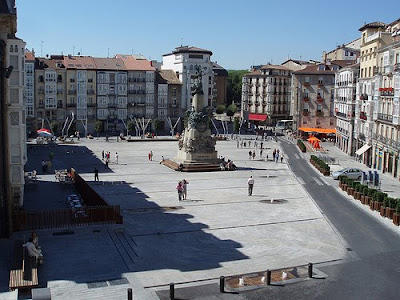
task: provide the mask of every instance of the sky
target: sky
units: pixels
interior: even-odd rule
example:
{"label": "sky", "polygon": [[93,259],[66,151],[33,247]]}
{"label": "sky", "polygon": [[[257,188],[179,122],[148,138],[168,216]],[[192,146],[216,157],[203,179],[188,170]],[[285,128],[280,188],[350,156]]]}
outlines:
{"label": "sky", "polygon": [[369,0],[363,1],[285,0],[203,0],[199,1],[187,0],[115,0],[111,1],[99,0],[16,0],[17,12],[17,36],[25,41],[29,50],[34,49],[37,56],[57,54],[89,55],[95,57],[111,57],[117,54],[141,54],[148,59],[162,61],[162,55],[169,53],[183,44],[213,51],[212,59],[226,69],[248,69],[251,65],[280,64],[289,58],[306,60],[310,59],[321,60],[322,51],[331,51],[338,45],[349,42],[360,37],[359,29],[363,24],[378,21],[389,23],[399,18],[398,1],[388,0],[381,3]]}

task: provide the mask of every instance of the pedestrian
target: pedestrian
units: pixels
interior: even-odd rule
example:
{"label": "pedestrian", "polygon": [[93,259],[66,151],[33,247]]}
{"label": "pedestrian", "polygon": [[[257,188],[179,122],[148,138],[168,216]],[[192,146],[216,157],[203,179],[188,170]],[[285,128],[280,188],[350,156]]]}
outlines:
{"label": "pedestrian", "polygon": [[118,160],[119,156],[117,152],[116,151],[115,158],[115,164],[118,164]]}
{"label": "pedestrian", "polygon": [[251,146],[251,141],[249,141],[248,144],[248,148],[252,147]]}
{"label": "pedestrian", "polygon": [[190,183],[185,179],[183,179],[182,182],[182,195],[183,200],[186,200],[187,198],[187,185]]}
{"label": "pedestrian", "polygon": [[276,163],[278,163],[279,157],[279,153],[276,153],[275,159]]}
{"label": "pedestrian", "polygon": [[243,141],[241,141],[240,144],[241,148],[243,148]]}
{"label": "pedestrian", "polygon": [[283,163],[283,155],[282,153],[280,157],[281,163]]}
{"label": "pedestrian", "polygon": [[109,160],[108,156],[105,161],[105,168],[108,169]]}
{"label": "pedestrian", "polygon": [[253,160],[254,160],[256,155],[255,150],[253,150],[252,155]]}
{"label": "pedestrian", "polygon": [[102,152],[102,159],[104,162],[105,154],[104,149]]}
{"label": "pedestrian", "polygon": [[181,201],[182,197],[183,190],[182,183],[183,182],[179,181],[177,187],[176,187],[178,194],[178,200]]}
{"label": "pedestrian", "polygon": [[260,148],[263,149],[263,142],[260,143]]}
{"label": "pedestrian", "polygon": [[244,140],[244,146],[246,149],[246,142]]}
{"label": "pedestrian", "polygon": [[99,181],[98,169],[95,167],[94,172],[94,179],[95,181]]}
{"label": "pedestrian", "polygon": [[44,160],[42,160],[42,173],[45,173],[46,169],[46,164]]}
{"label": "pedestrian", "polygon": [[273,152],[273,157],[272,157],[274,161],[275,159],[276,153],[276,149],[274,149]]}
{"label": "pedestrian", "polygon": [[260,152],[260,157],[262,158],[263,149],[261,147]]}
{"label": "pedestrian", "polygon": [[109,137],[107,133],[106,136],[106,142],[109,142]]}
{"label": "pedestrian", "polygon": [[251,196],[253,191],[254,181],[253,177],[251,175],[250,178],[248,180],[248,195]]}
{"label": "pedestrian", "polygon": [[239,140],[237,140],[237,148],[239,148]]}
{"label": "pedestrian", "polygon": [[153,153],[154,152],[150,151],[151,157],[151,162],[153,159]]}
{"label": "pedestrian", "polygon": [[252,155],[252,151],[250,149],[249,154],[249,158],[251,161]]}
{"label": "pedestrian", "polygon": [[257,147],[258,145],[255,139],[254,144],[254,146],[257,151]]}
{"label": "pedestrian", "polygon": [[266,156],[266,161],[268,161],[268,152]]}

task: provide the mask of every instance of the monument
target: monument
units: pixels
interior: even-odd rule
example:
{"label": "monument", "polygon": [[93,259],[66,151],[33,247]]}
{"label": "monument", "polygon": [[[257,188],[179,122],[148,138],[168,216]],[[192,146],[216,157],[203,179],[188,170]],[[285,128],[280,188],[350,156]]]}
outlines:
{"label": "monument", "polygon": [[[182,171],[211,171],[220,169],[219,165],[220,160],[215,149],[216,141],[211,135],[210,122],[212,115],[212,109],[204,105],[204,94],[202,84],[202,71],[198,65],[196,69],[195,85],[192,94],[193,98],[191,107],[186,113],[187,125],[178,142],[179,147],[177,155],[173,162],[177,167],[173,168]],[[164,164],[171,167],[173,166],[165,162]]]}

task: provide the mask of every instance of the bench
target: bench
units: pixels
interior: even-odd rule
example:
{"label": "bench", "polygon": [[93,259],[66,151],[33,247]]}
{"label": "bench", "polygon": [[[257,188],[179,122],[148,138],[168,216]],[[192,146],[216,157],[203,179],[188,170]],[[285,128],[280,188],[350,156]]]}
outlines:
{"label": "bench", "polygon": [[14,290],[18,288],[24,289],[38,286],[38,278],[37,265],[35,257],[29,257],[27,249],[23,245],[22,241],[14,241],[13,257],[12,266],[11,265],[9,286],[10,290]]}

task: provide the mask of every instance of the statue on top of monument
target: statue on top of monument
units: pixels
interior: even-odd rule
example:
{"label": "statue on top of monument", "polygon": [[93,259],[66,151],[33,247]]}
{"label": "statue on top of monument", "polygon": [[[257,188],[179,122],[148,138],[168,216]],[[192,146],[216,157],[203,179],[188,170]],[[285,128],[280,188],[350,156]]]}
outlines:
{"label": "statue on top of monument", "polygon": [[193,87],[192,97],[193,96],[197,94],[202,95],[204,94],[202,83],[202,76],[204,75],[202,69],[201,71],[201,66],[197,65],[195,67],[196,72],[195,75],[195,83]]}

